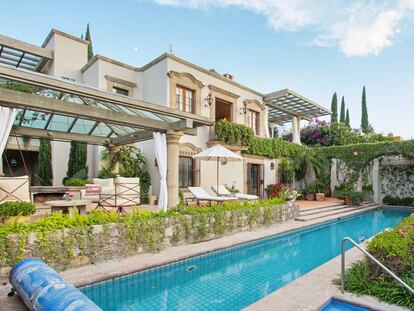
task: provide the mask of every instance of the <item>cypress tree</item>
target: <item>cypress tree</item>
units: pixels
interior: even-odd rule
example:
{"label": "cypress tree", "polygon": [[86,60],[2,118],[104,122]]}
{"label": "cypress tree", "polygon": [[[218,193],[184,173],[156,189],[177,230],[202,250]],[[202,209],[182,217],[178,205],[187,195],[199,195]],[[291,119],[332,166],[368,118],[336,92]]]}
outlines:
{"label": "cypress tree", "polygon": [[88,46],[88,62],[94,56],[92,43],[89,24],[88,22],[85,36],[85,40],[90,42],[90,44]]}
{"label": "cypress tree", "polygon": [[68,165],[68,169],[65,177],[63,181],[65,185],[65,181],[73,177],[83,179],[87,179],[87,170],[88,172],[87,163],[87,144],[78,142],[72,141],[69,156]]}
{"label": "cypress tree", "polygon": [[345,123],[349,128],[350,126],[350,120],[349,109],[346,109],[346,116]]}
{"label": "cypress tree", "polygon": [[38,181],[41,186],[53,186],[53,181],[52,158],[52,151],[51,144],[50,140],[42,139],[41,138],[40,142],[38,158],[38,164],[37,168],[36,177]]}
{"label": "cypress tree", "polygon": [[341,123],[345,123],[345,117],[346,119],[345,112],[345,105],[344,96],[342,97],[341,106],[340,117],[340,121]]}
{"label": "cypress tree", "polygon": [[365,86],[363,87],[362,98],[362,107],[361,124],[361,128],[363,133],[368,133],[371,131],[371,127],[369,123],[368,116],[367,106],[366,99],[366,93]]}
{"label": "cypress tree", "polygon": [[331,123],[337,123],[338,121],[338,109],[337,96],[336,91],[333,95],[331,103],[331,113],[332,111],[331,119]]}

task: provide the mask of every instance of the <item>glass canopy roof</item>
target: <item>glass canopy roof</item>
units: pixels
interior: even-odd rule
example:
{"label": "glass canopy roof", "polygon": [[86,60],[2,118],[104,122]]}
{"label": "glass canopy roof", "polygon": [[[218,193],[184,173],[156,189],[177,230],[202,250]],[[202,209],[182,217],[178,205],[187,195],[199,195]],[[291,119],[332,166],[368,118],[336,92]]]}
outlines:
{"label": "glass canopy roof", "polygon": [[[53,131],[79,134],[110,138],[123,136],[145,130],[141,127],[127,126],[106,121],[104,122],[82,117],[45,112],[26,108],[19,108],[15,122],[15,126]],[[37,96],[50,98],[83,106],[96,107],[105,110],[115,111],[127,114],[131,116],[138,116],[162,122],[173,123],[181,120],[175,117],[162,115],[116,104],[99,101],[77,95],[70,94],[43,88],[34,88],[30,85],[19,82],[11,82],[0,78],[0,87],[13,90],[17,88],[21,91],[26,92],[31,92]]]}
{"label": "glass canopy roof", "polygon": [[269,122],[281,124],[292,121],[292,116],[294,116],[306,119],[332,114],[331,111],[300,95],[299,94],[288,89],[283,90],[266,95],[264,99],[266,104],[269,108]]}
{"label": "glass canopy roof", "polygon": [[132,98],[116,94],[38,73],[31,73],[28,77],[28,71],[14,68],[11,72],[8,66],[0,66],[0,105],[17,108],[18,113],[15,122],[13,131],[14,135],[40,137],[47,137],[58,140],[72,140],[83,141],[94,144],[125,144],[151,138],[153,131],[165,132],[169,130],[179,130],[189,134],[195,135],[195,127],[212,124],[211,119],[178,111],[178,110],[140,101]]}
{"label": "glass canopy roof", "polygon": [[37,46],[21,41],[1,35],[0,36],[0,64],[4,64],[18,68],[35,71],[40,71],[47,61],[53,58],[53,55],[51,51],[45,48]]}

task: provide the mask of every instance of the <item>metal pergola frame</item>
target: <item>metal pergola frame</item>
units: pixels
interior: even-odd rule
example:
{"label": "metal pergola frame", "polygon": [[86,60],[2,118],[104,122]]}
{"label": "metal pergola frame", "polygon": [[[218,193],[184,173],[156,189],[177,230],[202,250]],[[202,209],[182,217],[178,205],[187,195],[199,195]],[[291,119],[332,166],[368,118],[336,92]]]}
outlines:
{"label": "metal pergola frame", "polygon": [[[197,127],[206,125],[211,126],[213,123],[211,119],[159,105],[124,96],[66,80],[31,71],[0,65],[0,106],[18,108],[18,113],[12,135],[17,136],[25,136],[65,141],[77,141],[100,145],[123,145],[140,141],[151,139],[153,131],[166,132],[170,130],[181,131],[192,136],[197,134]],[[28,88],[35,91],[25,92],[24,88]],[[24,89],[13,87],[16,83]]]}
{"label": "metal pergola frame", "polygon": [[332,114],[330,110],[316,103],[289,89],[285,89],[269,94],[264,97],[264,102],[269,108],[268,118],[270,122],[282,125],[285,123],[292,121],[292,117],[297,117],[300,119],[310,120],[312,118],[323,116]]}

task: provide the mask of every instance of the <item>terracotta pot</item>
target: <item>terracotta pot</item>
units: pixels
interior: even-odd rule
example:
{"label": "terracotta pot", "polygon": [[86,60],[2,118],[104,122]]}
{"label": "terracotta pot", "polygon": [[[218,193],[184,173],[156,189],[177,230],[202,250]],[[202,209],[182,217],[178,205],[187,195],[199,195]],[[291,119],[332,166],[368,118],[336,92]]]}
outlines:
{"label": "terracotta pot", "polygon": [[316,201],[325,201],[325,193],[316,193]]}
{"label": "terracotta pot", "polygon": [[345,195],[344,198],[344,204],[349,205],[351,204],[351,200],[350,196]]}
{"label": "terracotta pot", "polygon": [[313,193],[307,193],[305,196],[305,197],[307,201],[314,201],[315,199],[315,194]]}

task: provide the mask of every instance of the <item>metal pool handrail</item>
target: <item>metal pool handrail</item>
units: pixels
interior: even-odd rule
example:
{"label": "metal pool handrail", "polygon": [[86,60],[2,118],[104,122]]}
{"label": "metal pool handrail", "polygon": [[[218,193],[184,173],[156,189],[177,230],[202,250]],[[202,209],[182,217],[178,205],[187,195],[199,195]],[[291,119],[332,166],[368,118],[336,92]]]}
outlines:
{"label": "metal pool handrail", "polygon": [[413,295],[414,295],[414,289],[413,289],[396,275],[390,270],[386,267],[373,256],[358,244],[352,239],[349,237],[345,237],[342,241],[341,267],[341,291],[343,295],[344,293],[345,281],[345,249],[346,241],[348,241],[354,245],[356,247],[383,270],[386,272],[394,279],[404,287]]}

